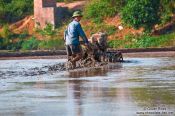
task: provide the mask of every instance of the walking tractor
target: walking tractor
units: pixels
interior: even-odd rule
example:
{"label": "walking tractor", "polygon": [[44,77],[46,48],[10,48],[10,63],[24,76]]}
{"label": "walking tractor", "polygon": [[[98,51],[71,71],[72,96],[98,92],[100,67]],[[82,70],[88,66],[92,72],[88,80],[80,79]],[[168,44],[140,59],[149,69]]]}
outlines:
{"label": "walking tractor", "polygon": [[[84,45],[82,41],[81,43],[82,53],[82,58],[78,61],[76,63],[76,68],[93,67],[101,66],[104,65],[108,65],[106,64],[111,63],[121,62],[123,61],[123,57],[121,52],[119,51],[109,51],[107,48],[107,35],[106,33],[98,32],[100,33],[93,34],[88,41],[89,41],[89,45],[87,46]],[[73,69],[72,63],[68,60],[66,64],[66,69],[71,70],[69,69]]]}

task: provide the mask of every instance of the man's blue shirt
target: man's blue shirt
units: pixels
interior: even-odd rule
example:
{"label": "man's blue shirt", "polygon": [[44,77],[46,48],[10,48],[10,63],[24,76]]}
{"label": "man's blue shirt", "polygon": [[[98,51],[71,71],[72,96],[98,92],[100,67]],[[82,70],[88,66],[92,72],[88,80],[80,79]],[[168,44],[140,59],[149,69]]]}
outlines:
{"label": "man's blue shirt", "polygon": [[88,40],[79,22],[78,22],[74,20],[68,25],[68,26],[65,32],[65,36],[64,34],[65,38],[65,44],[68,45],[79,45],[80,44],[79,40],[79,36],[82,38],[85,43],[88,43]]}

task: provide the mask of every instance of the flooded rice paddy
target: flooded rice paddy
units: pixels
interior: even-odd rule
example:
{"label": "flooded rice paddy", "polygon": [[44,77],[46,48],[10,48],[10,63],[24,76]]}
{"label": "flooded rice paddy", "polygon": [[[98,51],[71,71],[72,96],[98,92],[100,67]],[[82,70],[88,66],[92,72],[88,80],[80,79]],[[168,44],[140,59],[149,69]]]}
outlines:
{"label": "flooded rice paddy", "polygon": [[66,71],[63,69],[51,71],[48,70],[48,66],[51,66],[65,62],[65,59],[35,59],[13,60],[0,60],[0,116],[175,116],[175,58],[171,57],[160,57],[158,58],[125,58],[125,62],[113,64],[96,68],[82,69],[78,69],[71,71]]}

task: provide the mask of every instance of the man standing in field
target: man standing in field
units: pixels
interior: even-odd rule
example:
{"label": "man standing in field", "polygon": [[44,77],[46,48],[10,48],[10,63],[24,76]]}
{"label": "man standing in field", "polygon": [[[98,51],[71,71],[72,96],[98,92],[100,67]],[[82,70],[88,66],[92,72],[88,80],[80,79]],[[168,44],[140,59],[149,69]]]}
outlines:
{"label": "man standing in field", "polygon": [[69,60],[72,64],[73,68],[77,67],[76,66],[76,61],[80,60],[82,58],[82,54],[79,38],[80,37],[82,38],[86,46],[88,46],[88,42],[89,43],[87,38],[82,28],[80,23],[79,23],[83,15],[82,15],[81,11],[75,11],[73,14],[72,18],[73,18],[72,22],[70,23],[65,31],[64,36],[65,43],[66,45],[66,49],[68,57],[68,62]]}

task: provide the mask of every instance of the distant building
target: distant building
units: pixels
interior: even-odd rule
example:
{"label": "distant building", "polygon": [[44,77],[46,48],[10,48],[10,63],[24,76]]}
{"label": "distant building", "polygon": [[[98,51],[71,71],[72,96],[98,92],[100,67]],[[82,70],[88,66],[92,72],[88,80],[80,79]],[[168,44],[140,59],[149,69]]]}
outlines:
{"label": "distant building", "polygon": [[34,0],[34,13],[35,27],[43,28],[48,24],[52,24],[55,28],[56,24],[56,8],[57,8],[56,4],[56,0]]}
{"label": "distant building", "polygon": [[72,5],[68,5],[61,3],[57,3],[56,0],[34,0],[34,15],[35,27],[43,28],[48,24],[52,24],[54,28],[57,27],[63,23],[66,18],[70,19],[72,15],[72,13],[73,11],[82,9],[85,3],[85,1],[81,1],[74,3],[70,4]]}

